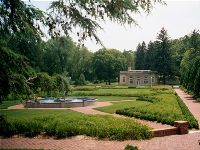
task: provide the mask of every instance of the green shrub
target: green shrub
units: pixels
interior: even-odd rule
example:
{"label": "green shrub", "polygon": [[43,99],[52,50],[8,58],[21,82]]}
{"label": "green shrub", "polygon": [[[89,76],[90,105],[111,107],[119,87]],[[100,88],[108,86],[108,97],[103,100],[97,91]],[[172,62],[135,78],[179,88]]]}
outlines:
{"label": "green shrub", "polygon": [[174,125],[173,124],[175,123],[173,122],[177,120],[168,116],[165,116],[161,114],[155,114],[147,112],[141,112],[134,108],[126,108],[124,109],[120,109],[115,112],[118,114],[124,115],[126,116],[138,118],[151,121],[155,121],[160,122],[164,124]]}
{"label": "green shrub", "polygon": [[194,128],[199,129],[199,125],[198,122],[189,110],[188,108],[182,100],[178,97],[177,96],[177,100],[182,112],[185,117],[185,119],[189,122],[189,126],[190,128]]}
{"label": "green shrub", "polygon": [[127,144],[124,150],[140,150],[136,147],[138,146],[133,146],[128,144],[128,146]]}
{"label": "green shrub", "polygon": [[136,89],[138,87],[134,86],[130,86],[127,88],[132,89]]}
{"label": "green shrub", "polygon": [[[84,135],[101,138],[106,138],[114,140],[139,139],[146,139],[151,137],[150,128],[135,121],[131,119],[127,118],[117,118],[109,115],[105,116],[99,115],[86,115],[68,110],[62,111],[54,110],[50,111],[46,110],[44,111],[40,110],[15,110],[11,111],[3,111],[3,114],[7,115],[7,118],[3,117],[1,120],[0,133],[4,136],[11,136],[16,134],[21,135],[32,137],[42,133],[51,136],[58,138],[62,138],[67,137],[78,135]],[[25,118],[28,117],[28,119]]]}
{"label": "green shrub", "polygon": [[79,77],[75,82],[74,84],[77,85],[86,85],[86,82],[85,77],[83,73],[81,73]]}
{"label": "green shrub", "polygon": [[141,96],[139,97],[135,100],[140,101],[147,101],[153,103],[159,102],[160,100],[158,98],[154,97],[145,96]]}
{"label": "green shrub", "polygon": [[109,85],[105,85],[107,86],[102,86],[101,89],[127,89],[129,87],[125,86],[121,86]]}
{"label": "green shrub", "polygon": [[99,89],[94,86],[76,86],[78,87],[74,87],[73,91],[95,91]]}
{"label": "green shrub", "polygon": [[183,102],[177,96],[168,94],[163,94],[153,97],[140,97],[136,100],[152,102],[152,104],[145,105],[142,107],[137,107],[137,105],[134,106],[136,107],[129,107],[121,109],[117,109],[115,113],[127,116],[134,117],[147,120],[160,122],[164,124],[174,125],[174,121],[181,120],[185,120],[189,122],[189,128],[194,128],[198,129],[199,128],[198,123],[197,121]]}
{"label": "green shrub", "polygon": [[96,91],[73,91],[71,94],[71,96],[115,96],[132,97],[145,96],[149,96],[156,95],[156,92],[153,91],[149,89],[126,89],[128,88],[124,89],[123,88],[121,89],[116,88],[114,89],[101,89],[103,88],[100,89]]}
{"label": "green shrub", "polygon": [[12,121],[8,121],[6,117],[4,115],[0,115],[0,135],[3,136],[9,137],[15,135],[17,133],[15,127],[16,126],[14,126]]}

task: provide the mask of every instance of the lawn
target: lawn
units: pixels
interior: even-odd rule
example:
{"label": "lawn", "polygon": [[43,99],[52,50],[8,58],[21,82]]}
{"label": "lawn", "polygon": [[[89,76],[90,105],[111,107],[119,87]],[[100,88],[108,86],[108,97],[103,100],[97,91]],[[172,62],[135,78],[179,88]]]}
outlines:
{"label": "lawn", "polygon": [[146,139],[151,137],[150,128],[139,123],[129,118],[121,118],[115,117],[108,115],[87,115],[69,110],[2,110],[1,112],[0,127],[0,131],[1,135],[7,136],[11,136],[16,134],[28,136],[32,137],[42,133],[44,133],[49,136],[60,138],[73,136],[78,135],[85,135],[100,138],[100,139],[105,138],[113,140],[139,139]]}
{"label": "lawn", "polygon": [[19,100],[14,100],[12,101],[4,101],[1,103],[0,104],[0,109],[6,109],[11,106],[16,105],[21,103],[21,101]]}
{"label": "lawn", "polygon": [[137,108],[142,107],[143,107],[152,103],[144,101],[120,101],[118,102],[112,102],[113,105],[108,106],[104,107],[94,108],[97,110],[109,113],[114,113],[119,109],[121,109],[133,107],[139,107]]}

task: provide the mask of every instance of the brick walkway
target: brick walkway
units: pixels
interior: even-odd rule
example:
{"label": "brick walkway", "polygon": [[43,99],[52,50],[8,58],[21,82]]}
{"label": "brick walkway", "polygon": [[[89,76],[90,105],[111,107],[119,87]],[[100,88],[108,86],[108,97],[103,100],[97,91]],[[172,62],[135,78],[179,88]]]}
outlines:
{"label": "brick walkway", "polygon": [[109,150],[123,150],[126,145],[128,144],[137,146],[142,150],[200,150],[199,139],[200,141],[200,133],[189,133],[191,134],[182,135],[178,135],[168,136],[164,137],[154,138],[150,140],[134,141],[115,141],[101,140],[97,140],[90,138],[82,136],[78,136],[76,137],[57,140],[55,139],[48,139],[26,138],[16,138],[0,139],[0,148],[26,148],[37,149],[41,148],[45,149],[68,150],[104,150],[102,149]]}
{"label": "brick walkway", "polygon": [[175,89],[175,90],[178,95],[183,101],[189,109],[190,111],[194,116],[197,120],[200,126],[200,103],[198,103],[193,99],[191,95],[187,94],[187,93],[180,89]]}

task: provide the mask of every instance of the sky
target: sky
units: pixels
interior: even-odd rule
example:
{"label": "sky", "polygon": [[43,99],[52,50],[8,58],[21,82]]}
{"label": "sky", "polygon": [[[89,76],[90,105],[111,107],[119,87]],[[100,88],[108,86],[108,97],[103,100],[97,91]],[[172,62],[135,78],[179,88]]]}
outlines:
{"label": "sky", "polygon": [[[121,51],[126,50],[136,50],[137,45],[143,41],[147,43],[151,40],[151,41],[155,41],[158,34],[163,26],[168,32],[169,37],[172,39],[180,38],[187,34],[191,33],[195,29],[200,30],[200,0],[164,0],[168,5],[161,5],[159,4],[155,5],[150,14],[143,13],[135,15],[135,18],[139,26],[133,26],[135,25],[129,26],[130,25],[125,26],[121,26],[115,23],[109,22],[103,23],[102,21],[101,25],[103,28],[103,30],[97,30],[97,34],[103,43],[106,48],[112,48],[117,49]],[[88,49],[92,51],[96,51],[103,46],[96,44],[96,41],[91,41],[89,38],[84,44]],[[45,11],[50,3],[50,1],[41,1],[37,0],[37,1],[32,0],[31,3],[37,7]],[[76,35],[71,37],[76,41],[77,41]]]}

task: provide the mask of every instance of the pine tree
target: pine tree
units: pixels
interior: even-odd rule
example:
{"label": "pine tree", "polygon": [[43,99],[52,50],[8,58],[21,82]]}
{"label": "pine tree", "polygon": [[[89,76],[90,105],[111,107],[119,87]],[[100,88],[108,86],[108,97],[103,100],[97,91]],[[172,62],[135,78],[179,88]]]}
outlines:
{"label": "pine tree", "polygon": [[138,45],[136,53],[136,56],[135,69],[142,70],[146,69],[145,59],[146,55],[145,57],[147,49],[146,46],[145,42],[143,40],[142,45],[140,44]]}
{"label": "pine tree", "polygon": [[158,35],[158,37],[157,38],[159,43],[156,58],[156,72],[157,70],[160,76],[161,76],[161,79],[165,85],[167,78],[169,78],[173,76],[173,67],[172,56],[170,48],[170,44],[169,37],[166,30],[163,27],[162,29]]}

